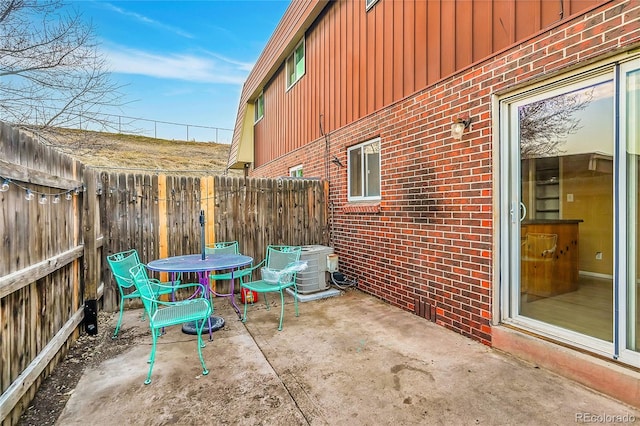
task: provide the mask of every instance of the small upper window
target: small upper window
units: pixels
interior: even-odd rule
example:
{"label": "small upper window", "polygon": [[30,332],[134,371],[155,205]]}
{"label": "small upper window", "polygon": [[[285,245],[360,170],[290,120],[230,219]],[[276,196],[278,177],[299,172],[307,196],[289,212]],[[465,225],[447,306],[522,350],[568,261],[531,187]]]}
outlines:
{"label": "small upper window", "polygon": [[380,184],[381,180],[380,171],[380,138],[377,138],[357,145],[348,149],[348,201],[380,200]]}
{"label": "small upper window", "polygon": [[297,165],[299,166],[291,167],[289,170],[289,176],[292,177],[303,177],[303,166],[301,165]]}
{"label": "small upper window", "polygon": [[257,99],[256,99],[254,107],[254,122],[257,122],[264,117],[264,96],[262,92]]}
{"label": "small upper window", "polygon": [[379,0],[366,0],[365,5],[365,10],[367,11],[371,9]]}
{"label": "small upper window", "polygon": [[303,38],[298,44],[291,55],[286,60],[287,89],[294,85],[305,73],[305,41]]}

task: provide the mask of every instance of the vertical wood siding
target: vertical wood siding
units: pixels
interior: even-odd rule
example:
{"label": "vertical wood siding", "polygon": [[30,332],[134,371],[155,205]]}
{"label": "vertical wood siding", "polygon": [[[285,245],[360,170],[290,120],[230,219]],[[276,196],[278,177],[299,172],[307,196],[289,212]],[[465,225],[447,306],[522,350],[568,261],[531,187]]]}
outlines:
{"label": "vertical wood siding", "polygon": [[[288,91],[285,87],[285,66],[281,67],[264,88],[265,100],[265,116],[255,127],[255,167],[259,167],[320,137],[320,122],[326,132],[331,132],[408,96],[500,50],[510,46],[569,16],[607,0],[529,0],[507,1],[479,0],[407,0],[401,1],[381,0],[367,12],[363,1],[332,1],[306,33],[306,74]],[[286,14],[281,25],[296,25],[289,13],[298,16],[304,12],[301,2]],[[299,41],[280,38],[266,47],[265,54],[284,44]],[[246,84],[257,85],[254,75],[260,75],[265,70],[255,69]]]}

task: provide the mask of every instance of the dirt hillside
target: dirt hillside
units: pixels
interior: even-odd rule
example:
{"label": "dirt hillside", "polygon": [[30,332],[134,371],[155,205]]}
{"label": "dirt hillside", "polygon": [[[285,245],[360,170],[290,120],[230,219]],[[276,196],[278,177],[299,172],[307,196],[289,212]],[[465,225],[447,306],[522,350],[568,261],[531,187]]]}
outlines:
{"label": "dirt hillside", "polygon": [[[154,172],[188,175],[221,174],[225,172],[230,148],[229,144],[158,139],[142,136],[63,129],[53,129],[45,131],[39,131],[37,136],[42,142],[68,154],[87,165],[106,169]],[[229,170],[227,174],[234,175],[241,174],[241,171]]]}

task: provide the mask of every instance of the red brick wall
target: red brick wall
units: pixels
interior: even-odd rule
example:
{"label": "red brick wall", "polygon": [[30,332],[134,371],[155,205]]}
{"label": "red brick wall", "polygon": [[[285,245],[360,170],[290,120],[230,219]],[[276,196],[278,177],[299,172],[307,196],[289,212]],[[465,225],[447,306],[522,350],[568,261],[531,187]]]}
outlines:
{"label": "red brick wall", "polygon": [[[491,94],[504,92],[515,87],[631,48],[640,44],[640,1],[611,1],[598,9],[558,27],[540,34],[431,87],[338,130],[329,135],[329,154],[324,139],[317,140],[277,160],[252,171],[252,175],[271,177],[287,175],[289,167],[303,163],[305,176],[329,178],[332,216],[332,245],[339,256],[340,270],[350,277],[357,277],[359,288],[406,310],[414,311],[416,300],[436,307],[436,323],[486,344],[491,345],[492,285],[493,267],[497,254],[492,251],[493,240],[497,232],[493,217],[494,194],[492,189],[496,159],[492,158],[493,143]],[[346,203],[346,167],[341,168],[328,161],[335,155],[346,166],[346,148],[377,136],[381,138],[381,203],[361,205]],[[450,126],[454,118],[472,116],[473,123],[460,142],[450,138]]]}

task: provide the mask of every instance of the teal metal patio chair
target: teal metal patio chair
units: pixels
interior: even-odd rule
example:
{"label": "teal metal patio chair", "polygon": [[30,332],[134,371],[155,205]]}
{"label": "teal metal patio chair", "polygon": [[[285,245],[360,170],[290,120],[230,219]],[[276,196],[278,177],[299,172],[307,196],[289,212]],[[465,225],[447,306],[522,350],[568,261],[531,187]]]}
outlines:
{"label": "teal metal patio chair", "polygon": [[212,313],[212,305],[206,294],[204,286],[200,284],[183,284],[166,287],[178,289],[189,288],[194,289],[193,296],[188,299],[178,301],[168,302],[159,300],[156,285],[148,277],[145,265],[139,264],[129,270],[149,318],[152,340],[152,347],[149,362],[149,369],[145,384],[150,384],[153,367],[155,360],[157,340],[163,329],[169,326],[195,322],[195,327],[197,338],[198,352],[204,375],[208,374],[202,353],[202,349],[205,345],[202,338],[202,331]]}
{"label": "teal metal patio chair", "polygon": [[[246,282],[241,282],[241,289],[245,288],[252,291],[263,294],[267,311],[270,307],[265,293],[276,292],[280,294],[281,308],[280,318],[278,330],[282,330],[284,311],[284,292],[286,288],[293,287],[294,295],[295,315],[299,317],[296,277],[296,272],[302,269],[302,264],[306,266],[306,262],[299,262],[301,251],[301,247],[297,246],[280,246],[270,245],[267,247],[265,259],[257,265],[251,269],[261,268],[261,279],[256,281]],[[247,321],[247,301],[245,298],[243,322]]]}
{"label": "teal metal patio chair", "polygon": [[[136,249],[132,249],[107,256],[107,260],[112,273],[118,286],[120,296],[119,307],[119,316],[117,324],[111,339],[116,339],[121,326],[125,300],[130,299],[136,299],[141,296],[135,287],[130,272],[131,268],[141,263]],[[168,294],[173,294],[173,285],[181,284],[179,279],[169,282],[160,282],[159,280],[151,279],[152,286],[157,295]]]}

